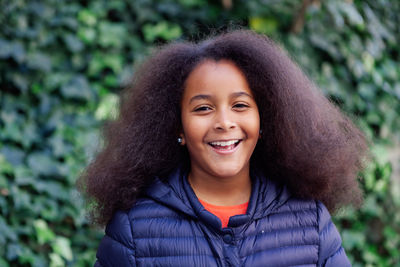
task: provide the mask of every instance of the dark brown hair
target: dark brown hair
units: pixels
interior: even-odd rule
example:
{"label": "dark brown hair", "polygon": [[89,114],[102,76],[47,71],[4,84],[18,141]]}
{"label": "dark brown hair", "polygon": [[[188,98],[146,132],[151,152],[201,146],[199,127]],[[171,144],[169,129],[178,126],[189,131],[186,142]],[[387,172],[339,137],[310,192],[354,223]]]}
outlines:
{"label": "dark brown hair", "polygon": [[189,74],[198,64],[206,59],[218,60],[225,59],[233,61],[244,73],[255,96],[261,119],[262,138],[258,143],[251,159],[251,166],[262,170],[266,176],[286,185],[296,197],[320,200],[332,211],[345,204],[359,202],[361,193],[358,186],[357,175],[363,167],[368,151],[368,145],[362,132],[325,97],[281,48],[268,38],[248,30],[237,30],[218,35],[197,43],[185,42],[172,43],[160,48],[140,66],[130,86],[122,92],[119,118],[104,128],[105,146],[85,171],[78,181],[79,189],[83,191],[92,203],[92,219],[101,224],[106,223],[117,209],[129,209],[147,186],[152,183],[154,176],[163,177],[180,165],[189,167],[188,154],[185,147],[180,146],[177,141],[181,128],[180,102],[185,81]]}

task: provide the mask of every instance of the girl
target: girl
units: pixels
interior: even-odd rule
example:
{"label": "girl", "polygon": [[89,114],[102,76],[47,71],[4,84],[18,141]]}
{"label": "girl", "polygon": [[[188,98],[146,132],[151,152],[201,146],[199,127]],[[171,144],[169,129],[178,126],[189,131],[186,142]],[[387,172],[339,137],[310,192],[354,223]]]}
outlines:
{"label": "girl", "polygon": [[177,43],[168,45],[154,54],[140,67],[131,86],[123,93],[119,118],[108,126],[105,132],[105,146],[80,179],[81,188],[94,202],[92,214],[97,222],[107,224],[106,233],[98,249],[96,266],[350,266],[337,231],[330,218],[328,209],[332,211],[345,204],[360,202],[360,195],[356,175],[363,168],[368,146],[363,134],[322,95],[314,85],[277,45],[264,36],[245,30],[239,30],[217,36],[199,43]]}

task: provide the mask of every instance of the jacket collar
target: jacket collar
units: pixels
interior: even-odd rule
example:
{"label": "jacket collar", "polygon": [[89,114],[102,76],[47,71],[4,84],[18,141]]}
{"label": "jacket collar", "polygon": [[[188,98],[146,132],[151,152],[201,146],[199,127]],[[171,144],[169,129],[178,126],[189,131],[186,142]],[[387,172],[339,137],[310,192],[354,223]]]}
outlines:
{"label": "jacket collar", "polygon": [[[220,229],[221,225],[220,220],[205,209],[200,203],[187,180],[187,172],[180,168],[178,168],[165,179],[155,178],[155,182],[150,186],[146,192],[146,196],[161,204],[185,214],[195,219],[201,220],[216,229]],[[270,179],[266,179],[262,172],[251,171],[252,185],[252,191],[248,207],[246,214],[232,217],[229,223],[229,227],[237,227],[250,221],[264,217],[286,202],[290,196],[289,192],[284,186],[280,186]]]}

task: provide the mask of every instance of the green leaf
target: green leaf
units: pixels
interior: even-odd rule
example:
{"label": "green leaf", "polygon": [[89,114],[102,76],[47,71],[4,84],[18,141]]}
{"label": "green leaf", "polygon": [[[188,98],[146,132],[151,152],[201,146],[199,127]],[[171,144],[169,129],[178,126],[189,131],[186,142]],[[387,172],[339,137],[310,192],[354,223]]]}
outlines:
{"label": "green leaf", "polygon": [[31,120],[29,120],[25,122],[26,123],[22,126],[22,130],[23,138],[21,142],[23,146],[25,149],[29,149],[33,143],[39,139],[39,135],[38,133],[39,131],[37,126],[35,122]]}
{"label": "green leaf", "polygon": [[162,21],[156,24],[145,24],[142,29],[146,41],[148,42],[152,42],[156,40],[157,38],[161,38],[165,40],[171,40],[179,38],[182,34],[182,30],[180,26],[176,24],[170,23],[166,21]]}
{"label": "green leaf", "polygon": [[117,95],[113,94],[109,94],[102,98],[102,99],[95,113],[95,117],[99,120],[103,120],[116,119],[118,112],[119,101],[119,97]]}
{"label": "green leaf", "polygon": [[36,189],[41,193],[45,192],[46,193],[53,199],[66,200],[68,199],[68,195],[64,187],[59,182],[51,181],[41,182],[43,181],[37,181],[34,185],[35,189]]}
{"label": "green leaf", "polygon": [[78,31],[77,35],[84,43],[88,44],[92,44],[96,40],[97,34],[95,30],[96,29],[85,27],[80,27]]}
{"label": "green leaf", "polygon": [[128,35],[128,34],[124,25],[116,23],[112,23],[104,21],[103,21],[99,23],[99,44],[103,47],[111,47],[120,48],[124,45],[124,41]]}
{"label": "green leaf", "polygon": [[[325,36],[322,36],[315,33],[311,33],[309,37],[312,45],[324,51],[330,55],[332,57],[337,60],[341,60],[342,56],[337,46]],[[349,70],[344,70],[347,71]]]}
{"label": "green leaf", "polygon": [[382,121],[380,116],[377,112],[371,111],[372,112],[368,112],[366,117],[366,121],[371,124],[373,124],[380,125]]}
{"label": "green leaf", "polygon": [[64,36],[64,40],[66,44],[68,49],[72,52],[78,52],[82,51],[83,47],[84,47],[82,42],[74,35],[70,34],[68,34]]}
{"label": "green leaf", "polygon": [[362,208],[362,212],[370,216],[376,217],[378,218],[384,214],[384,213],[381,206],[377,203],[377,200],[375,196],[371,194],[372,195],[368,195],[364,201]]}
{"label": "green leaf", "polygon": [[28,169],[26,165],[19,165],[21,166],[16,166],[14,170],[15,182],[17,185],[21,186],[34,184],[35,183],[35,179],[33,179],[34,175],[29,167]]}
{"label": "green leaf", "polygon": [[38,219],[34,221],[33,225],[35,229],[36,233],[36,236],[39,244],[43,245],[44,244],[52,241],[55,239],[55,235],[53,231],[50,229],[45,221],[41,219]]}
{"label": "green leaf", "polygon": [[32,199],[35,196],[30,194],[29,193],[29,192],[24,189],[21,189],[15,186],[11,186],[10,191],[10,195],[12,195],[14,200],[14,209],[15,211],[19,210],[18,211],[24,210],[25,211],[30,211]]}
{"label": "green leaf", "polygon": [[365,51],[362,55],[363,62],[365,70],[370,73],[372,73],[374,69],[375,60],[374,60],[373,56],[369,53]]}
{"label": "green leaf", "polygon": [[32,52],[28,54],[27,59],[27,63],[30,68],[34,70],[40,70],[44,72],[49,72],[51,69],[51,57],[48,55],[44,53],[40,52]]}
{"label": "green leaf", "polygon": [[90,26],[94,26],[97,22],[96,14],[89,9],[83,9],[79,11],[78,15],[78,19],[79,21],[84,23]]}
{"label": "green leaf", "polygon": [[71,152],[73,148],[71,144],[70,144],[63,138],[62,134],[58,132],[59,133],[54,134],[49,140],[49,144],[51,145],[53,152],[54,156],[59,157],[65,156],[65,155],[70,153]]}
{"label": "green leaf", "polygon": [[65,259],[69,261],[71,261],[73,258],[72,250],[71,247],[70,240],[62,236],[57,236],[54,243],[52,244],[52,248],[54,252],[58,255],[62,256]]}
{"label": "green leaf", "polygon": [[91,61],[89,65],[89,75],[93,76],[97,76],[101,74],[103,70],[107,69],[108,68],[112,70],[117,74],[121,72],[123,67],[123,58],[121,55],[113,54],[100,53],[96,53]]}
{"label": "green leaf", "polygon": [[31,250],[23,250],[22,254],[19,257],[19,262],[22,264],[28,264],[33,267],[44,267],[48,266],[47,262],[42,255],[36,255],[36,253]]}
{"label": "green leaf", "polygon": [[6,123],[3,128],[1,132],[0,131],[0,136],[5,139],[8,139],[14,141],[18,143],[22,142],[23,138],[23,135],[21,131],[20,127],[21,126],[16,123],[12,122],[13,123]]}
{"label": "green leaf", "polygon": [[8,192],[8,181],[6,177],[4,175],[0,174],[0,195],[4,195],[3,196],[8,194],[9,193],[5,193]]}
{"label": "green leaf", "polygon": [[10,42],[6,40],[2,39],[0,39],[0,59],[5,58],[12,58],[18,63],[22,63],[26,56],[26,53],[24,48],[21,42],[15,41],[17,42]]}
{"label": "green leaf", "polygon": [[368,83],[361,83],[358,88],[358,91],[359,93],[364,99],[369,100],[373,100],[377,92],[373,84]]}
{"label": "green leaf", "polygon": [[49,155],[43,153],[35,152],[36,153],[31,153],[28,157],[27,162],[28,160],[28,165],[35,174],[40,175],[57,175],[58,173],[58,169],[57,167],[58,163]]}
{"label": "green leaf", "polygon": [[37,214],[40,214],[40,218],[41,217],[48,221],[55,221],[60,220],[61,216],[60,207],[57,203],[56,200],[41,195],[39,196],[38,196],[33,199],[30,207],[32,211],[33,211]]}
{"label": "green leaf", "polygon": [[61,88],[61,92],[64,97],[70,99],[90,100],[94,95],[90,87],[90,85],[85,77],[80,75],[73,77],[68,83],[64,84]]}
{"label": "green leaf", "polygon": [[256,31],[257,32],[267,34],[272,34],[277,31],[278,27],[278,22],[275,18],[269,17],[250,17],[249,22],[250,28]]}
{"label": "green leaf", "polygon": [[8,262],[3,258],[0,256],[0,267],[9,267],[10,266]]}
{"label": "green leaf", "polygon": [[10,261],[17,259],[17,258],[22,252],[22,247],[17,243],[9,243],[7,247],[7,251],[6,258]]}
{"label": "green leaf", "polygon": [[379,255],[379,254],[375,245],[368,245],[363,251],[363,258],[370,264],[376,264],[380,262]]}
{"label": "green leaf", "polygon": [[49,255],[50,259],[50,267],[65,267],[65,265],[64,261],[61,257],[61,256],[55,253],[52,253]]}
{"label": "green leaf", "polygon": [[340,9],[340,11],[345,14],[350,24],[351,25],[362,26],[364,25],[364,21],[362,16],[361,15],[355,7],[354,4],[345,2],[341,2],[339,3]]}
{"label": "green leaf", "polygon": [[178,2],[185,7],[191,8],[195,7],[199,7],[203,6],[207,4],[206,0],[179,0]]}
{"label": "green leaf", "polygon": [[[13,173],[13,167],[8,161],[5,156],[6,155],[0,154],[0,173],[6,174],[10,174]],[[2,153],[4,153],[3,151]]]}
{"label": "green leaf", "polygon": [[383,165],[387,163],[389,161],[388,158],[388,153],[387,148],[383,145],[375,144],[371,149],[371,151],[374,156],[374,158],[379,165]]}
{"label": "green leaf", "polygon": [[3,248],[6,242],[6,238],[12,241],[17,241],[17,236],[14,229],[10,226],[7,223],[4,218],[0,216],[0,233],[1,231],[2,235],[0,235],[0,246]]}
{"label": "green leaf", "polygon": [[365,237],[363,233],[355,231],[347,230],[345,230],[341,233],[343,241],[343,245],[346,250],[351,250],[355,248],[360,248],[364,245],[365,241]]}

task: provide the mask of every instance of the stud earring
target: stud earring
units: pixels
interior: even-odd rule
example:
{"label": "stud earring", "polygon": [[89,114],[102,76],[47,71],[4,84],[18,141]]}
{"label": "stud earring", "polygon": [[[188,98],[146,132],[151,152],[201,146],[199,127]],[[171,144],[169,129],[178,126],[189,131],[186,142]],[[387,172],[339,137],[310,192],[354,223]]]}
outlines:
{"label": "stud earring", "polygon": [[182,144],[182,140],[183,141],[181,137],[178,137],[177,140],[178,143],[181,144]]}

